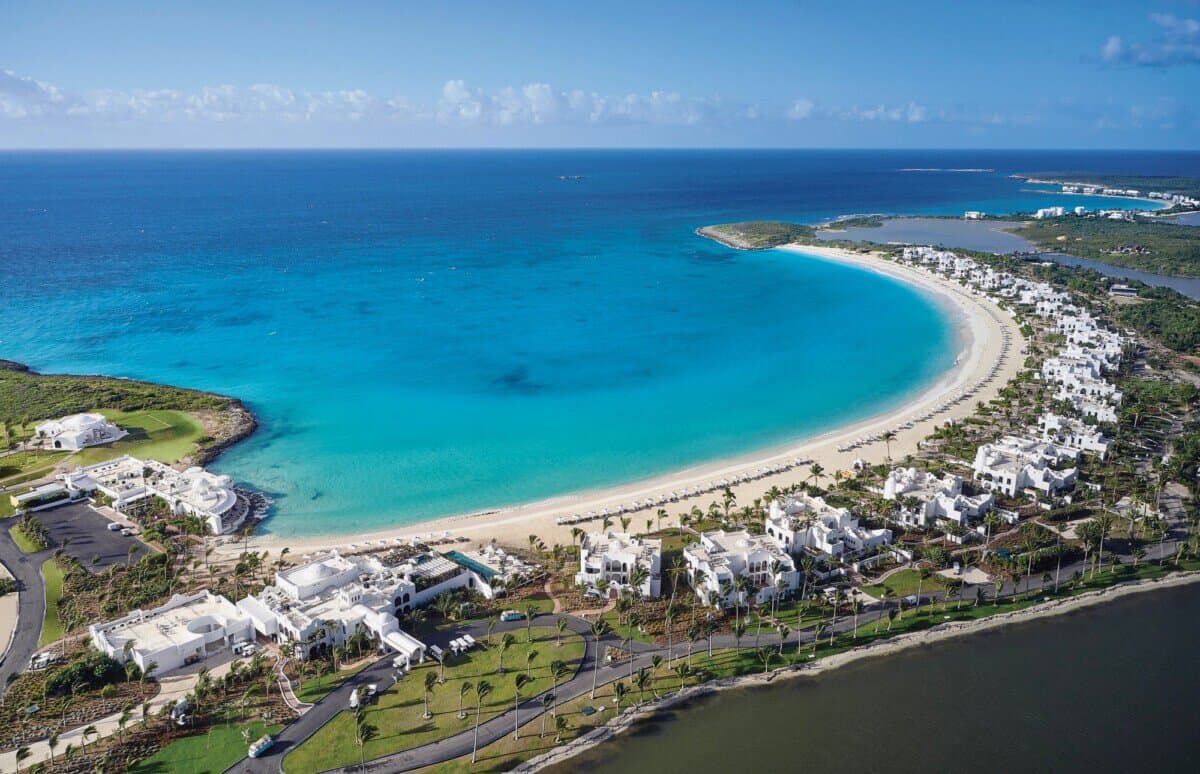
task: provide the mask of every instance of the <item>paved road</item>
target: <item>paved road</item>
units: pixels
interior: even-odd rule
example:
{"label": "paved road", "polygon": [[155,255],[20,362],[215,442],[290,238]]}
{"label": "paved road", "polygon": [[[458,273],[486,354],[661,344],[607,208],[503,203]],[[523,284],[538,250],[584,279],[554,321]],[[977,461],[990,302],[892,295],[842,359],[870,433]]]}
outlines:
{"label": "paved road", "polygon": [[18,520],[13,517],[0,521],[0,560],[9,570],[18,584],[19,596],[17,629],[10,647],[0,662],[0,695],[7,688],[9,676],[20,672],[27,668],[31,657],[37,650],[45,608],[45,589],[39,566],[53,553],[49,550],[33,554],[24,554],[12,540],[9,529]]}

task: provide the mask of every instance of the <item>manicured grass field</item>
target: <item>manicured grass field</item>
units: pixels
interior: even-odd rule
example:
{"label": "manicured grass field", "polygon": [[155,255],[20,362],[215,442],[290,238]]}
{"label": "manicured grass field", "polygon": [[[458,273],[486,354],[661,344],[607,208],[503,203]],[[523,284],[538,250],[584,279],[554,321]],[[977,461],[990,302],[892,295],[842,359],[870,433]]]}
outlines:
{"label": "manicured grass field", "polygon": [[54,464],[60,461],[67,456],[69,452],[61,451],[57,452],[45,451],[24,451],[0,457],[0,481],[5,485],[10,485],[14,483],[21,483],[21,479],[28,475],[52,468]]}
{"label": "manicured grass field", "polygon": [[173,410],[161,410],[126,412],[111,410],[101,410],[103,414],[119,426],[129,432],[128,436],[114,443],[82,450],[72,457],[71,463],[81,465],[87,465],[128,454],[140,458],[157,460],[169,463],[176,462],[194,450],[196,441],[204,436],[204,430],[198,421],[186,412]]}
{"label": "manicured grass field", "polygon": [[33,540],[21,529],[20,525],[13,525],[9,530],[11,536],[21,551],[25,553],[35,553],[45,549]]}
{"label": "manicured grass field", "polygon": [[63,573],[55,560],[51,558],[43,563],[41,569],[45,581],[46,593],[46,605],[44,619],[38,647],[42,647],[63,637],[64,631],[57,614],[58,603],[63,593]]}
{"label": "manicured grass field", "polygon": [[[425,675],[439,671],[435,660],[417,667],[398,684],[385,692],[367,710],[368,721],[379,729],[378,737],[366,745],[365,753],[368,760],[435,741],[471,728],[474,724],[475,693],[468,693],[463,701],[464,710],[470,710],[466,718],[458,719],[459,689],[465,680],[474,684],[484,679],[493,686],[493,691],[484,702],[482,716],[484,720],[512,708],[514,697],[514,677],[525,672],[527,652],[537,652],[528,674],[534,679],[522,691],[522,697],[530,697],[551,688],[550,663],[555,660],[566,661],[573,674],[584,652],[584,642],[577,634],[565,633],[561,647],[555,644],[557,630],[549,627],[533,627],[533,644],[526,644],[524,629],[512,632],[516,642],[504,651],[504,674],[497,674],[500,634],[493,634],[493,645],[448,660],[445,670],[446,683],[437,685],[430,698],[431,719],[423,719]],[[284,759],[284,771],[293,774],[321,771],[356,764],[359,760],[359,749],[354,741],[354,717],[349,711],[341,713]]]}
{"label": "manicured grass field", "polygon": [[862,591],[877,599],[880,599],[884,587],[891,589],[897,599],[911,595],[916,595],[919,587],[922,595],[942,590],[944,586],[939,576],[932,574],[921,582],[919,571],[908,569],[897,572],[885,579],[883,583],[863,587]]}
{"label": "manicured grass field", "polygon": [[133,766],[130,771],[137,774],[218,774],[246,755],[248,747],[247,738],[252,742],[267,733],[276,734],[283,728],[278,725],[268,726],[261,721],[253,721],[246,724],[235,724],[215,726],[207,733],[177,740],[154,755]]}

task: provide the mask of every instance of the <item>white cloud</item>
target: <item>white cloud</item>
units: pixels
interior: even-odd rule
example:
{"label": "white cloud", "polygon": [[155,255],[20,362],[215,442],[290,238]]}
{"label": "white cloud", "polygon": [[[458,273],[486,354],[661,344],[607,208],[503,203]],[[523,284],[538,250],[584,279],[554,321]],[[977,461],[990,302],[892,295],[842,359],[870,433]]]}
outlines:
{"label": "white cloud", "polygon": [[815,107],[815,103],[811,100],[806,98],[802,98],[794,101],[786,113],[786,117],[793,120],[802,120],[807,119],[813,116]]}
{"label": "white cloud", "polygon": [[1159,34],[1147,42],[1126,43],[1121,36],[1115,35],[1109,37],[1101,49],[1101,57],[1106,62],[1139,66],[1164,67],[1177,65],[1200,64],[1200,20],[1180,18],[1170,14],[1155,13],[1150,15],[1150,19],[1160,30]]}

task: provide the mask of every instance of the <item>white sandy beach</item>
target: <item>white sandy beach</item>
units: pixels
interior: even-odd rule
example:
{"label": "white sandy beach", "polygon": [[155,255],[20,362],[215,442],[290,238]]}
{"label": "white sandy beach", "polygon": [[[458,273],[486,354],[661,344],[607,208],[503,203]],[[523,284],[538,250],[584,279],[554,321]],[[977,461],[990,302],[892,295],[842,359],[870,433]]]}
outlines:
{"label": "white sandy beach", "polygon": [[[1012,318],[988,299],[971,293],[958,284],[917,269],[839,248],[788,246],[783,249],[858,266],[888,275],[940,296],[955,307],[960,328],[958,362],[937,383],[902,406],[882,414],[796,443],[706,464],[636,482],[468,515],[445,518],[366,533],[295,537],[267,534],[253,539],[251,547],[256,550],[289,548],[293,555],[335,547],[344,552],[384,541],[449,534],[468,538],[471,546],[494,540],[511,545],[526,546],[532,533],[550,545],[571,543],[571,526],[555,524],[558,517],[617,507],[765,467],[805,459],[821,463],[827,477],[851,468],[857,458],[876,465],[886,459],[885,445],[881,440],[850,451],[839,451],[840,446],[893,428],[898,435],[891,443],[891,456],[897,460],[916,451],[918,442],[947,421],[971,415],[977,402],[990,400],[1019,371],[1025,342]],[[808,463],[732,487],[739,503],[747,504],[773,486],[783,487],[809,478]],[[721,496],[717,491],[664,505],[674,525],[676,514],[698,505],[703,508]],[[643,532],[658,508],[649,508],[632,514],[631,530]],[[230,553],[241,550],[241,544],[228,543],[217,550]],[[585,529],[599,529],[599,519],[578,524]],[[951,404],[971,389],[974,393]]]}

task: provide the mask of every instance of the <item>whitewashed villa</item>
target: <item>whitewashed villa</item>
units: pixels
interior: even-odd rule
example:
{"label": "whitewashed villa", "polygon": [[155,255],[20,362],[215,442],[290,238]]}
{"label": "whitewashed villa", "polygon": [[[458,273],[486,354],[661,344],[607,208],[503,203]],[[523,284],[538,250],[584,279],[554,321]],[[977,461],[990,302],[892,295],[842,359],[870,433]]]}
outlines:
{"label": "whitewashed villa", "polygon": [[[994,507],[995,497],[990,491],[971,496],[963,494],[963,480],[959,475],[947,474],[941,478],[912,467],[898,467],[891,471],[884,483],[883,499],[903,502],[896,518],[903,523],[920,527],[934,526],[940,520],[947,520],[966,528],[981,518]],[[905,501],[916,502],[915,507],[910,507]]]}
{"label": "whitewashed villa", "polygon": [[886,529],[869,529],[861,527],[858,519],[849,510],[828,505],[823,498],[800,494],[773,501],[768,508],[765,531],[784,550],[794,555],[806,551],[819,557],[834,558],[858,554],[881,545],[891,544],[892,532]]}
{"label": "whitewashed villa", "polygon": [[[799,586],[799,575],[792,557],[772,539],[763,535],[753,535],[743,530],[730,532],[716,530],[701,533],[700,542],[688,545],[682,551],[691,585],[705,604],[714,603],[724,608],[749,602],[763,603],[777,594],[787,595]],[[745,593],[737,590],[738,577],[745,577],[749,585]]]}
{"label": "whitewashed villa", "polygon": [[[661,572],[662,550],[661,540],[634,537],[626,533],[610,531],[592,532],[584,535],[580,550],[580,570],[575,577],[576,584],[595,589],[601,581],[608,583],[610,588],[634,590],[644,598],[657,597],[661,594]],[[636,590],[631,587],[635,572],[639,567],[643,571],[641,580]]]}
{"label": "whitewashed villa", "polygon": [[99,413],[80,413],[42,422],[35,426],[35,439],[47,448],[77,451],[92,446],[111,443],[125,437],[128,433]]}
{"label": "whitewashed villa", "polygon": [[1039,440],[1007,435],[995,443],[984,444],[978,448],[973,467],[975,478],[985,488],[1013,497],[1028,489],[1050,496],[1070,488],[1076,479],[1077,470],[1073,468],[1058,470],[1050,465],[1076,460],[1077,452]]}

